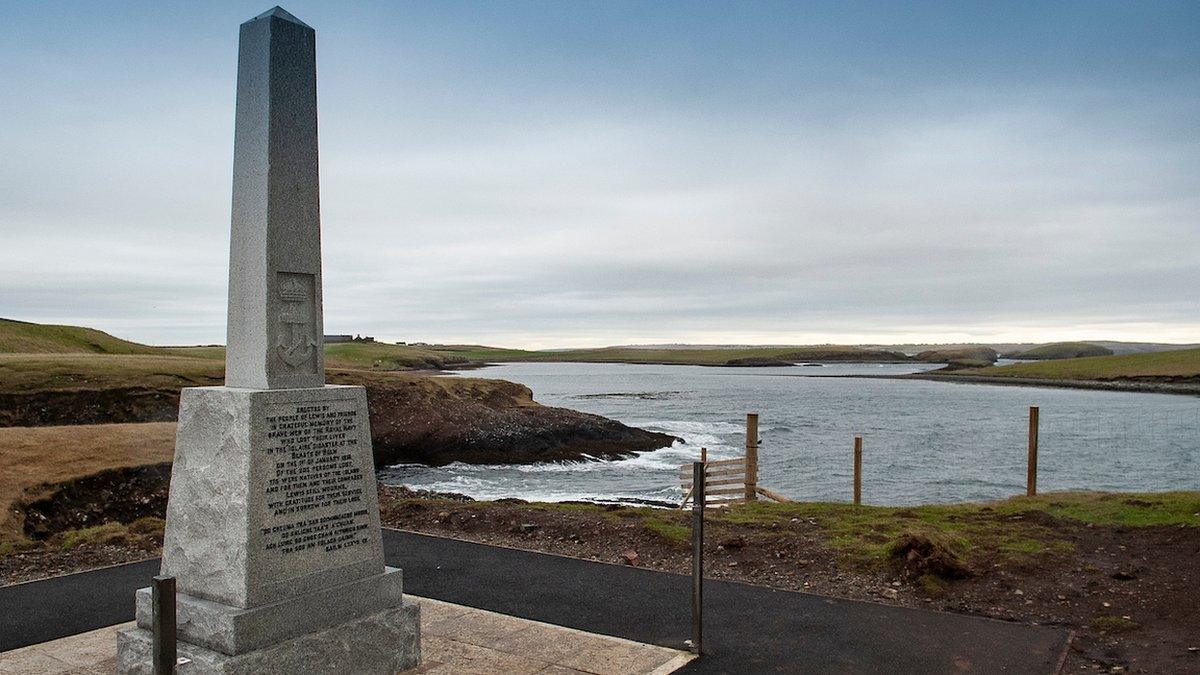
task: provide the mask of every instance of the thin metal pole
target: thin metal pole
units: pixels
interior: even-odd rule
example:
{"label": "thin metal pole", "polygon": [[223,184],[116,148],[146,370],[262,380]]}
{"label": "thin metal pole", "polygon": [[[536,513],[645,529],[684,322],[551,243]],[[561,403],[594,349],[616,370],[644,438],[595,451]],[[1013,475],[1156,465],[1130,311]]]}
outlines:
{"label": "thin metal pole", "polygon": [[705,483],[705,465],[700,462],[693,462],[693,512],[692,535],[692,573],[693,577],[692,598],[692,617],[693,619],[691,652],[700,655],[702,647],[703,625],[703,532],[706,496]]}
{"label": "thin metal pole", "polygon": [[854,501],[855,506],[861,504],[861,485],[863,440],[861,436],[856,436],[854,440],[854,483],[853,487]]}
{"label": "thin metal pole", "polygon": [[1027,496],[1035,496],[1037,491],[1038,436],[1039,432],[1039,406],[1030,406],[1029,411],[1027,478]]}
{"label": "thin metal pole", "polygon": [[153,674],[158,675],[174,675],[177,655],[176,632],[176,581],[174,577],[166,576],[154,576],[152,582],[152,623],[153,639],[152,646]]}

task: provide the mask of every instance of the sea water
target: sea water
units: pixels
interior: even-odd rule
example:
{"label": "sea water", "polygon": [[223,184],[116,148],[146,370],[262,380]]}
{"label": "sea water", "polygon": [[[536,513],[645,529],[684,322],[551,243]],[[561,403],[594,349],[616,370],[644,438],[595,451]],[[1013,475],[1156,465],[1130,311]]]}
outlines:
{"label": "sea water", "polygon": [[727,368],[615,364],[517,363],[483,368],[463,376],[505,379],[530,386],[538,402],[598,414],[635,426],[681,437],[680,444],[621,460],[521,465],[394,466],[380,471],[384,482],[487,499],[510,497],[547,501],[579,500],[679,502],[679,466],[698,459],[704,446],[713,460],[743,455],[745,412],[757,412],[760,417],[759,484],[796,500],[848,501],[852,498],[853,437],[864,436],[863,501],[872,504],[938,503],[1001,498],[1025,492],[1028,406],[1040,406],[1039,490],[1132,490],[1200,489],[1200,398],[1176,395],[988,385],[919,380],[836,376],[904,374],[930,367],[901,364],[827,364],[817,367]]}

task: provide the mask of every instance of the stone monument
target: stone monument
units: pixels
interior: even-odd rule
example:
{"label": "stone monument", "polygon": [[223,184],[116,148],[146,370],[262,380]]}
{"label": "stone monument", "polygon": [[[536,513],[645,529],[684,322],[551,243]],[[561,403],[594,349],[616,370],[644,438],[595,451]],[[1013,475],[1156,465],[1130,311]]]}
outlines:
{"label": "stone monument", "polygon": [[[324,370],[314,29],[277,7],[241,25],[238,67],[226,370],[226,386],[188,388],[182,392],[162,559],[162,574],[177,578],[178,655],[189,660],[180,673],[394,673],[420,663],[419,607],[402,599],[401,571],[384,565],[365,388],[325,385]],[[151,596],[148,587],[136,593],[138,627],[121,631],[118,640],[118,668],[121,673],[151,672]]]}

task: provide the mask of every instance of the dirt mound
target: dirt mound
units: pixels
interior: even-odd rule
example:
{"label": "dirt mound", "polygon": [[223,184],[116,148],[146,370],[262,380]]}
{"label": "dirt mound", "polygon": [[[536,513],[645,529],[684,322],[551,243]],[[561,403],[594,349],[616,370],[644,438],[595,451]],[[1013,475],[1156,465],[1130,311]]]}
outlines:
{"label": "dirt mound", "polygon": [[943,579],[964,579],[973,576],[973,571],[963,558],[957,553],[952,543],[942,535],[926,532],[904,532],[890,545],[889,552],[893,561],[911,576],[918,577],[928,574]]}

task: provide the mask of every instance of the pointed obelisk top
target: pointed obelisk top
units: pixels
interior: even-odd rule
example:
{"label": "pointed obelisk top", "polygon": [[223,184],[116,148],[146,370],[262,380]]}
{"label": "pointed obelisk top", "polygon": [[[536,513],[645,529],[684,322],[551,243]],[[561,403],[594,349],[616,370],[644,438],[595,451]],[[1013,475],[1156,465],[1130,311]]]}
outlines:
{"label": "pointed obelisk top", "polygon": [[276,18],[300,25],[306,28],[311,28],[311,27],[278,5],[271,9],[247,21],[246,23],[263,19]]}
{"label": "pointed obelisk top", "polygon": [[235,134],[232,221],[226,364],[226,386],[261,389],[321,387],[324,383],[324,369],[315,56],[315,31],[278,7],[240,26]]}

